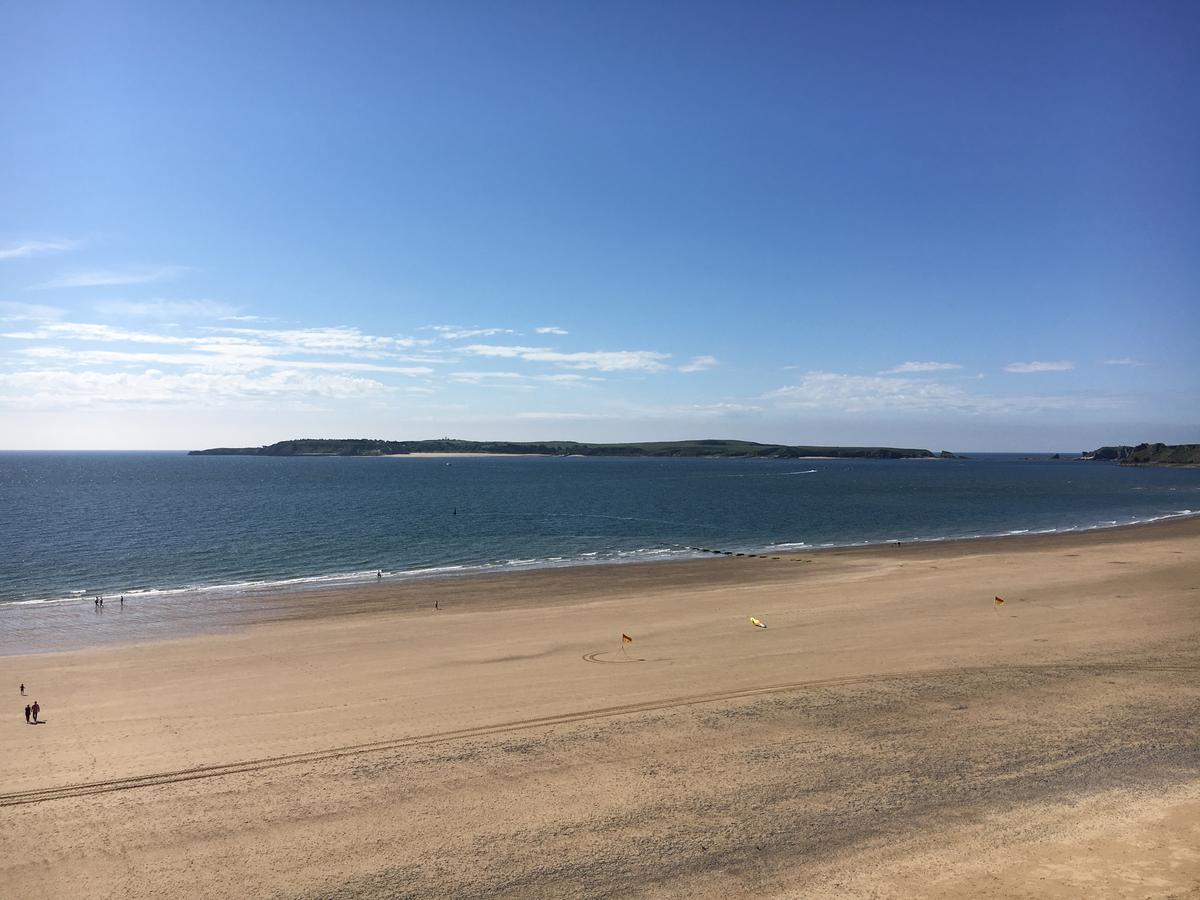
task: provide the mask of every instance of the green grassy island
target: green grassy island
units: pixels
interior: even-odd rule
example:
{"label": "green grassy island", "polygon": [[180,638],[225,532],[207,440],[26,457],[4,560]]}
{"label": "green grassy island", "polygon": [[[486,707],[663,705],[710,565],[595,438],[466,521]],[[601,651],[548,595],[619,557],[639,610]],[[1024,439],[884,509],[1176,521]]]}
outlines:
{"label": "green grassy island", "polygon": [[1122,465],[1161,466],[1200,466],[1200,444],[1168,445],[1161,443],[1144,443],[1134,446],[1106,446],[1083,454],[1083,460],[1115,461]]}
{"label": "green grassy island", "polygon": [[827,457],[842,458],[901,459],[956,458],[944,450],[937,458],[930,450],[906,448],[793,446],[718,439],[665,442],[600,444],[565,441],[528,442],[473,441],[444,438],[433,440],[394,441],[370,439],[305,439],[281,441],[267,446],[247,448],[218,448],[190,451],[189,455],[322,456],[383,456],[432,453],[579,456],[760,458],[777,459]]}

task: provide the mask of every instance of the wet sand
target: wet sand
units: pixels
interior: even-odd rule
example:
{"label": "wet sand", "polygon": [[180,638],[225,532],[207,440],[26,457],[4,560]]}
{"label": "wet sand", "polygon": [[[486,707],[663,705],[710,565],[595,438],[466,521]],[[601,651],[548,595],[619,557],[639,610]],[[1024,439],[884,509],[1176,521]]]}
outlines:
{"label": "wet sand", "polygon": [[[15,712],[0,729],[0,895],[25,897],[768,896],[791,897],[1197,897],[1200,883],[1200,521],[1186,521],[1103,532],[826,552],[775,559],[721,558],[680,563],[594,567],[393,584],[271,598],[256,613],[214,613],[219,631],[128,644],[0,658],[0,684],[11,685]],[[19,706],[39,698],[47,724],[26,727]]]}

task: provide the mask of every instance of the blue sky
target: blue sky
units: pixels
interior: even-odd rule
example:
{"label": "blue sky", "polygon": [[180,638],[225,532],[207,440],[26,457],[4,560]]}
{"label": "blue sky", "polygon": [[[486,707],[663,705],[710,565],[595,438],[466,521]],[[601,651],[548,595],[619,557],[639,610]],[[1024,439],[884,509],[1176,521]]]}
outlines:
{"label": "blue sky", "polygon": [[615,440],[723,437],[802,443],[885,444],[955,449],[1078,449],[1109,442],[1200,441],[1200,6],[1189,3],[629,3],[79,4],[50,2],[6,7],[0,53],[0,448],[185,448],[328,436]]}

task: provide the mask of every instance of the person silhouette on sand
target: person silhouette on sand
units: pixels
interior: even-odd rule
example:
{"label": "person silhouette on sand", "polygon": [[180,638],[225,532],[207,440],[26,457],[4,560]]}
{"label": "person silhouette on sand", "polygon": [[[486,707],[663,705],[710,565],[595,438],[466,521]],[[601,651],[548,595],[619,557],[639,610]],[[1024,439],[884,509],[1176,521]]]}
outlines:
{"label": "person silhouette on sand", "polygon": [[32,705],[31,710],[33,724],[38,724],[38,717],[40,710],[40,706],[37,700],[35,699]]}
{"label": "person silhouette on sand", "polygon": [[27,703],[24,708],[26,723],[30,725],[31,711],[31,706]]}
{"label": "person silhouette on sand", "polygon": [[23,695],[25,694],[25,687],[24,683],[20,683],[20,694]]}

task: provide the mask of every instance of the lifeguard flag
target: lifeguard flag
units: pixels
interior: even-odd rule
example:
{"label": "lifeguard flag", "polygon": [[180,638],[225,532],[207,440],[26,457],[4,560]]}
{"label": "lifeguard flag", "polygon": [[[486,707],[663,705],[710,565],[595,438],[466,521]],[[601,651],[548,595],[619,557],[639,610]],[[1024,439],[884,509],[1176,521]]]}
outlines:
{"label": "lifeguard flag", "polygon": [[1001,598],[999,596],[995,596],[994,600],[996,605],[1002,605],[1005,601]]}
{"label": "lifeguard flag", "polygon": [[622,638],[623,643],[633,643],[633,638],[628,635],[623,633]]}

